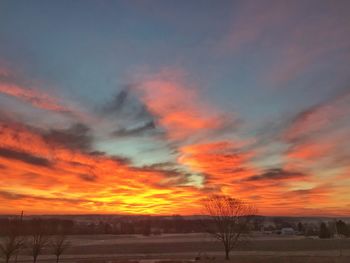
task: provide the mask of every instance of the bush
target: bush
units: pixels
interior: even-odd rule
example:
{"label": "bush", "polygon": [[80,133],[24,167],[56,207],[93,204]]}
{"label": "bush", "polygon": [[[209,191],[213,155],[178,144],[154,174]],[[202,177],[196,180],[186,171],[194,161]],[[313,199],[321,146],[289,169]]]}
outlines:
{"label": "bush", "polygon": [[329,238],[331,237],[331,233],[330,230],[324,222],[322,222],[320,226],[319,238],[325,239],[323,238]]}

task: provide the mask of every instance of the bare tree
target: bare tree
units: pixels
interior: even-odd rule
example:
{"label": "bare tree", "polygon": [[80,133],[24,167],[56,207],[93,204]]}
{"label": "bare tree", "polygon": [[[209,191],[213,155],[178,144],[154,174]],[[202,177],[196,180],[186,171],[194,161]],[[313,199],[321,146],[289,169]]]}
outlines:
{"label": "bare tree", "polygon": [[207,214],[212,218],[212,222],[207,224],[207,231],[214,236],[218,240],[223,243],[225,251],[225,256],[226,260],[229,260],[229,255],[232,249],[235,247],[242,237],[242,234],[248,230],[248,225],[249,221],[256,212],[255,207],[246,203],[241,200],[232,198],[228,196],[222,195],[213,195],[208,198],[204,200],[204,204],[203,205],[205,209]]}
{"label": "bare tree", "polygon": [[8,263],[10,260],[12,256],[17,255],[20,250],[24,247],[24,238],[21,234],[22,226],[21,222],[22,220],[15,219],[10,221],[9,220],[7,229],[5,234],[1,240],[0,245],[0,255],[4,258],[6,263]]}
{"label": "bare tree", "polygon": [[17,235],[9,235],[5,237],[4,237],[1,243],[0,244],[0,249],[1,255],[5,258],[5,262],[8,263],[13,255],[14,255],[19,252],[19,250],[23,247],[24,243],[24,239],[21,237]]}
{"label": "bare tree", "polygon": [[33,263],[36,263],[38,257],[42,252],[44,248],[48,245],[49,241],[49,237],[46,230],[47,230],[41,220],[34,220],[32,228],[33,232],[29,246],[31,250],[31,254],[33,257]]}
{"label": "bare tree", "polygon": [[60,257],[66,249],[70,247],[70,243],[68,240],[66,235],[65,234],[61,234],[55,236],[52,241],[52,251],[53,253],[56,257],[56,263],[58,263]]}

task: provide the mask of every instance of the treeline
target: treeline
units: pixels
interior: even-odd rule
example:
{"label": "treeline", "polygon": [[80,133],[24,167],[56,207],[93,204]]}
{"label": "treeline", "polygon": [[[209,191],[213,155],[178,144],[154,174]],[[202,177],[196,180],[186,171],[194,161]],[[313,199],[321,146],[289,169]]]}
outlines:
{"label": "treeline", "polygon": [[[38,223],[47,235],[54,235],[58,233],[68,235],[75,235],[108,234],[117,234],[115,235],[127,234],[155,235],[177,233],[197,233],[206,232],[206,228],[213,223],[210,219],[186,219],[181,217],[167,218],[159,218],[155,217],[143,218],[124,218],[104,220],[98,220],[82,221],[70,219],[44,218],[24,218],[21,222],[21,235],[31,235],[36,231]],[[6,235],[8,227],[14,222],[14,219],[1,218],[0,221],[0,236]],[[253,224],[251,226],[251,230],[258,230],[258,227]]]}
{"label": "treeline", "polygon": [[[206,228],[212,223],[210,219],[189,219],[185,217],[177,216],[164,218],[160,217],[128,217],[97,219],[92,217],[88,220],[67,219],[53,218],[32,218],[24,217],[21,223],[21,235],[32,235],[39,221],[45,230],[45,234],[52,235],[59,233],[67,235],[104,234],[130,234],[153,235],[177,233],[197,233],[206,232]],[[312,223],[307,223],[294,220],[288,220],[285,218],[274,218],[273,225],[263,227],[264,223],[264,217],[255,216],[250,222],[249,229],[253,231],[261,231],[262,229],[279,234],[282,228],[293,228],[297,234],[308,236],[318,236],[322,238],[330,238],[336,235],[341,235],[345,237],[350,237],[350,225],[341,220],[328,222]],[[6,232],[13,219],[7,218],[0,218],[0,235],[3,236]]]}
{"label": "treeline", "polygon": [[345,223],[343,220],[324,220],[320,219],[318,223],[317,220],[313,220],[310,223],[310,220],[300,221],[300,218],[276,217],[271,220],[271,224],[264,225],[264,217],[257,217],[252,221],[255,229],[263,229],[264,232],[268,232],[278,234],[282,234],[281,230],[284,228],[290,228],[294,230],[296,235],[313,236],[317,236],[321,238],[346,237],[350,237],[350,224]]}
{"label": "treeline", "polygon": [[204,231],[204,220],[197,220],[175,219],[167,219],[150,218],[146,219],[132,219],[124,220],[122,219],[109,222],[104,222],[102,221],[93,223],[93,222],[85,224],[77,223],[74,228],[74,232],[80,234],[134,234],[151,235],[155,235],[165,233],[196,233]]}
{"label": "treeline", "polygon": [[49,235],[54,235],[58,233],[63,234],[70,234],[74,232],[74,226],[75,224],[73,220],[61,219],[53,219],[55,218],[49,219],[33,218],[29,219],[23,218],[16,217],[18,218],[0,218],[0,236],[4,236],[13,228],[17,228],[16,232],[17,230],[22,236],[30,235],[37,231],[39,227],[40,229]]}
{"label": "treeline", "polygon": [[321,238],[331,238],[337,236],[350,237],[350,225],[348,225],[344,222],[342,220],[338,220],[338,221],[331,223],[325,224],[327,223],[322,222],[320,225],[319,236]]}
{"label": "treeline", "polygon": [[298,223],[297,228],[298,232],[306,236],[317,236],[320,238],[347,237],[346,238],[350,237],[350,224],[346,224],[343,220],[338,220],[336,221],[325,222],[321,222],[317,225],[313,224],[304,224],[300,222]]}
{"label": "treeline", "polygon": [[[40,222],[41,227],[45,229],[45,233],[52,236],[58,232],[68,235],[93,234],[141,234],[145,235],[167,233],[184,233],[203,232],[203,220],[166,219],[146,218],[148,219],[119,219],[104,221],[84,221],[82,222],[70,219],[40,218],[24,218],[21,222],[21,235],[31,235],[35,230],[39,222]],[[2,218],[4,219],[0,219],[0,235],[5,235],[9,226],[13,224],[14,219]]]}

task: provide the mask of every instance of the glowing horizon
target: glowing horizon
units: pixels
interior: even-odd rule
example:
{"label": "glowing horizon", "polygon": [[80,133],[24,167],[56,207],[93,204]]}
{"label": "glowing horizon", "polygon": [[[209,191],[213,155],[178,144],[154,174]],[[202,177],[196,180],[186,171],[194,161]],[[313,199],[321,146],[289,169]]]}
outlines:
{"label": "glowing horizon", "polygon": [[350,216],[350,87],[349,83],[350,55],[350,4],[345,0],[333,5],[328,1],[263,2],[229,1],[216,4],[206,0],[201,7],[185,1],[151,1],[147,4],[134,1],[75,2],[68,3],[30,1],[25,7],[11,0],[0,3],[0,37],[5,40],[0,46],[0,214],[17,214],[23,210],[28,214],[118,214],[201,215],[201,199],[212,193],[224,194],[254,203],[262,215],[319,216]]}

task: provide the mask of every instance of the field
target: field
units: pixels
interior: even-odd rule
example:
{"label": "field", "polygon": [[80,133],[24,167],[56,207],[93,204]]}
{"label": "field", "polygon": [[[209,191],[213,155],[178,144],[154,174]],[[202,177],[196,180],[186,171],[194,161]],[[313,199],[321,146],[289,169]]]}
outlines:
{"label": "field", "polygon": [[[219,262],[223,260],[223,251],[222,244],[205,234],[178,234],[174,235],[168,235],[152,236],[148,237],[136,235],[119,236],[113,235],[102,235],[70,236],[72,246],[66,252],[62,257],[62,262],[93,263],[103,263],[108,262],[113,263],[137,261],[143,263],[152,263],[161,260],[178,262],[189,260],[193,261],[196,257],[200,257],[200,261],[213,262]],[[296,263],[307,262],[350,262],[350,239],[334,239],[324,240],[301,237],[302,236],[253,236],[241,243],[232,253],[232,262],[272,262]],[[39,257],[39,262],[53,262],[54,258],[47,250]],[[31,259],[26,251],[18,257],[18,262],[30,262]]]}

